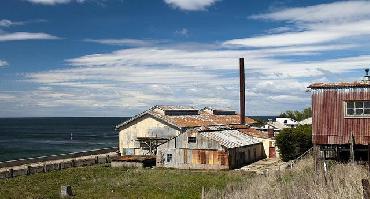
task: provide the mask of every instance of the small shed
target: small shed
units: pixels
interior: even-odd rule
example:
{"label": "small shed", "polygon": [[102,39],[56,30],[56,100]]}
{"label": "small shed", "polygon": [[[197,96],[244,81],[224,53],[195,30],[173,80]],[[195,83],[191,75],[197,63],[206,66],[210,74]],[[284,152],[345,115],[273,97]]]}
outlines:
{"label": "small shed", "polygon": [[235,129],[224,126],[209,126],[207,127],[195,128],[187,131],[175,137],[158,147],[156,167],[162,167],[184,169],[232,169],[237,168],[264,158],[265,156],[262,142],[254,137],[246,135]]}
{"label": "small shed", "polygon": [[370,141],[370,81],[369,76],[367,73],[363,81],[351,82],[325,83],[315,83],[310,85],[309,87],[312,91],[312,123],[313,133],[312,137],[314,145],[320,146],[321,150],[328,151],[332,151],[333,156],[339,157],[348,156],[350,143],[354,143],[355,147],[356,155],[361,156],[361,151],[367,152],[367,147],[365,147]]}

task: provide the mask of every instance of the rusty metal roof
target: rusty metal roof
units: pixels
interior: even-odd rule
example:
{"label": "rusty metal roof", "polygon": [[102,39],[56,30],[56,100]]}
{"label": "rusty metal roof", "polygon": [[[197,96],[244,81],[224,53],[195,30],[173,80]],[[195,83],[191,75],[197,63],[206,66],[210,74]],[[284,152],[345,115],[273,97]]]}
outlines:
{"label": "rusty metal roof", "polygon": [[188,106],[176,105],[157,105],[152,108],[158,108],[162,110],[198,110],[198,109],[192,106]]}
{"label": "rusty metal roof", "polygon": [[[169,124],[174,126],[180,129],[183,128],[188,128],[204,126],[215,126],[219,125],[240,124],[240,115],[215,115],[201,112],[197,115],[164,115],[154,111],[152,111],[158,107],[156,105],[148,110],[143,112],[120,124],[115,127],[118,129],[128,124],[129,124],[137,119],[142,117],[148,115]],[[247,124],[256,123],[253,119],[246,117]]]}
{"label": "rusty metal roof", "polygon": [[261,143],[259,140],[251,136],[246,135],[242,133],[237,130],[224,130],[220,131],[212,131],[200,132],[201,135],[210,139],[218,142],[223,146],[227,148],[233,148],[251,145]]}
{"label": "rusty metal roof", "polygon": [[361,88],[365,87],[366,88],[370,88],[370,82],[362,81],[359,81],[355,82],[345,82],[327,83],[314,83],[308,86],[308,88],[315,89],[328,88],[326,89],[335,88],[350,88],[357,87]]}
{"label": "rusty metal roof", "polygon": [[250,136],[258,138],[269,139],[268,135],[267,134],[267,133],[260,131],[254,128],[239,128],[238,130],[242,133],[243,133]]}

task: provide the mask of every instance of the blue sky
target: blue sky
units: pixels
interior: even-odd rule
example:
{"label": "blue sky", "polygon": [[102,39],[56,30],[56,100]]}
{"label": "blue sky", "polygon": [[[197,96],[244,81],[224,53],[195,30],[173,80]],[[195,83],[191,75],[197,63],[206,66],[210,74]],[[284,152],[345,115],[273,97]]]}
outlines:
{"label": "blue sky", "polygon": [[246,57],[247,95],[247,115],[272,115],[290,109],[302,109],[310,105],[310,93],[306,93],[306,87],[313,82],[346,81],[360,80],[370,63],[370,1],[311,1],[191,0],[2,0],[0,9],[0,117],[75,116],[129,116],[156,104],[176,104],[238,109],[238,57]]}

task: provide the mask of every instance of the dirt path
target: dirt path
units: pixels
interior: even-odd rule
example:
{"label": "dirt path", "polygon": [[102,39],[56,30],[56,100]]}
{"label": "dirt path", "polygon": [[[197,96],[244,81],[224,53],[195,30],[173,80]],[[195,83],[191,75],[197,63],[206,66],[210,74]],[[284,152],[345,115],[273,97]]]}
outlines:
{"label": "dirt path", "polygon": [[263,174],[269,171],[274,170],[280,170],[286,168],[286,163],[285,163],[279,159],[273,159],[265,158],[267,159],[260,160],[249,165],[243,167],[238,170],[240,170],[256,172],[258,174]]}

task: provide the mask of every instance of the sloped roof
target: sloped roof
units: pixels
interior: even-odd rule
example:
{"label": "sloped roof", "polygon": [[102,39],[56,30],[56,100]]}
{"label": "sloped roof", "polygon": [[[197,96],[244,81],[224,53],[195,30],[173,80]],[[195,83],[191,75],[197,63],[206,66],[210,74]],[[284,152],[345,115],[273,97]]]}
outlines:
{"label": "sloped roof", "polygon": [[159,105],[152,107],[154,108],[158,108],[162,110],[198,110],[198,109],[192,106],[188,106],[176,105]]}
{"label": "sloped roof", "polygon": [[314,83],[308,86],[308,88],[314,89],[327,88],[327,89],[332,88],[349,88],[358,87],[363,88],[361,87],[370,88],[370,82],[361,81],[357,81],[355,82],[345,82],[327,83]]}
{"label": "sloped roof", "polygon": [[254,137],[259,138],[268,139],[268,137],[267,133],[260,131],[254,128],[248,127],[250,128],[240,128],[236,129],[238,130],[244,134]]}
{"label": "sloped roof", "polygon": [[[164,115],[154,111],[153,110],[159,107],[155,106],[135,116],[128,120],[116,126],[117,129],[129,124],[137,119],[142,117],[148,115],[162,121],[177,127],[178,128],[187,128],[205,126],[212,126],[221,125],[236,124],[240,123],[240,115],[215,115],[201,112],[197,115]],[[246,123],[249,124],[256,123],[253,119],[246,117]]]}
{"label": "sloped roof", "polygon": [[227,148],[233,148],[251,145],[261,143],[259,140],[251,136],[246,135],[242,133],[237,130],[223,130],[219,131],[210,131],[200,132],[201,135],[210,139],[218,142],[223,146]]}

